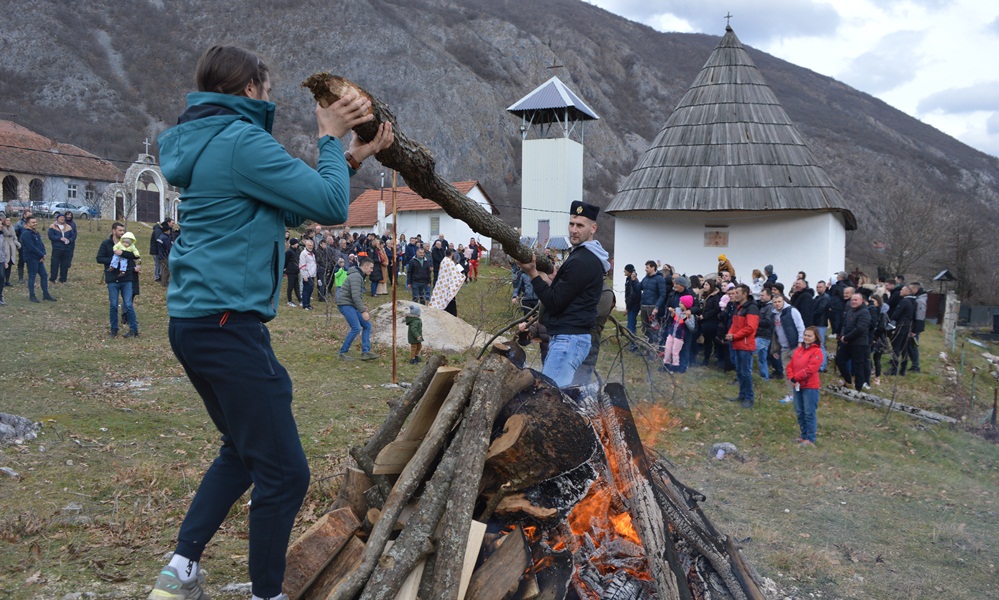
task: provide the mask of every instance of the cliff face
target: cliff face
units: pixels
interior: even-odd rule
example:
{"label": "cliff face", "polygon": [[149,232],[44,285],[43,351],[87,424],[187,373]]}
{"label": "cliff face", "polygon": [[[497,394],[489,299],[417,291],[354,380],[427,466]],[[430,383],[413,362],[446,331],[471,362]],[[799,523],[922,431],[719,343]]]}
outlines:
{"label": "cliff face", "polygon": [[[129,161],[142,149],[141,143],[174,122],[192,85],[194,64],[203,47],[222,41],[257,49],[272,66],[275,102],[280,106],[275,134],[295,155],[314,157],[312,103],[298,84],[314,71],[329,70],[353,79],[392,106],[406,132],[436,153],[440,173],[453,180],[480,179],[508,222],[519,223],[520,123],[504,109],[552,75],[558,75],[602,117],[587,128],[585,144],[586,200],[605,206],[660,128],[719,40],[715,36],[660,33],[577,0],[355,0],[338,4],[314,0],[245,0],[241,2],[95,0],[84,3],[8,1],[0,25],[0,114],[53,138],[73,143],[102,156]],[[907,181],[933,198],[945,197],[994,217],[998,211],[999,160],[975,150],[865,94],[836,81],[749,48],[749,53],[855,213],[862,229],[876,211],[884,185],[904,169]],[[377,185],[377,169],[366,169],[354,184],[360,188]],[[602,238],[614,229],[605,225]]]}

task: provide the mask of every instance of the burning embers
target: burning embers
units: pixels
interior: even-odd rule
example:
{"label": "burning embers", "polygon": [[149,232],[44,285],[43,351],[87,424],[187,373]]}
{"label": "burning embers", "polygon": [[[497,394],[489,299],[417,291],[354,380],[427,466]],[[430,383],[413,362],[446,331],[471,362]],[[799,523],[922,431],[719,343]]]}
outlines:
{"label": "burning embers", "polygon": [[320,600],[455,598],[496,599],[693,599],[709,594],[715,598],[763,598],[735,548],[713,529],[696,504],[697,495],[673,480],[662,464],[649,462],[621,385],[571,390],[572,399],[530,372],[516,368],[498,352],[458,369],[441,366],[443,359],[436,356],[402,399],[394,405],[386,422],[365,448],[351,451],[361,469],[349,471],[334,511],[297,541],[289,552],[285,591],[290,597]]}

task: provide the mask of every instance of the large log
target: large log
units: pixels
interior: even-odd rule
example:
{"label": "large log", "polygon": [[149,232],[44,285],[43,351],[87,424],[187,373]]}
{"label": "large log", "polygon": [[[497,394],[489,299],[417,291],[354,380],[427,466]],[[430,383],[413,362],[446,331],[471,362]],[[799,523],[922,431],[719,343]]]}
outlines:
{"label": "large log", "polygon": [[[323,72],[311,76],[301,85],[310,90],[320,106],[328,106],[351,91],[370,99],[374,119],[353,129],[363,141],[369,141],[374,138],[381,123],[392,122],[395,140],[392,145],[374,156],[383,165],[399,172],[411,189],[422,197],[436,202],[451,216],[468,224],[474,231],[499,242],[507,254],[521,262],[531,262],[533,251],[521,242],[518,232],[498,217],[492,214],[460,192],[435,172],[435,158],[425,146],[408,137],[399,126],[395,116],[386,105],[356,84],[342,77]],[[539,271],[553,273],[553,266],[542,254],[536,257]]]}
{"label": "large log", "polygon": [[350,508],[343,508],[324,515],[289,547],[286,557],[286,567],[283,591],[293,600],[299,600],[336,555],[354,534],[361,523]]}
{"label": "large log", "polygon": [[830,384],[825,387],[828,392],[854,402],[869,404],[877,408],[884,408],[896,411],[933,424],[944,422],[952,424],[957,423],[956,419],[951,417],[898,402],[868,393],[856,391],[844,386]]}
{"label": "large log", "polygon": [[359,565],[363,557],[366,544],[356,537],[352,536],[315,581],[304,595],[303,600],[328,600],[330,593],[339,582],[349,573]]}
{"label": "large log", "polygon": [[516,398],[506,406],[516,411],[506,419],[502,433],[490,444],[485,463],[499,475],[501,483],[510,483],[509,490],[523,490],[555,476],[570,471],[591,458],[598,442],[590,422],[564,401],[556,388],[539,387]]}
{"label": "large log", "polygon": [[484,560],[482,565],[473,573],[466,597],[478,600],[502,600],[520,587],[520,580],[531,564],[531,557],[523,531],[519,526],[503,537],[499,548]]}

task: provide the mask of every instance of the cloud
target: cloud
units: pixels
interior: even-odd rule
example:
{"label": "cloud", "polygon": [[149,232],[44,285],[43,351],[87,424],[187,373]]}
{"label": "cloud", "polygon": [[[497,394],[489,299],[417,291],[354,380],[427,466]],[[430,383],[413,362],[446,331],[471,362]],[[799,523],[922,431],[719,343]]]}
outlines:
{"label": "cloud", "polygon": [[723,35],[726,14],[732,13],[731,25],[743,42],[752,45],[759,45],[767,41],[784,37],[821,36],[833,34],[842,20],[832,5],[813,0],[771,0],[762,4],[757,0],[660,0],[656,2],[645,0],[591,0],[592,3],[634,20],[652,25],[656,23],[682,21],[688,23],[692,30],[715,35]]}
{"label": "cloud", "polygon": [[873,49],[858,56],[851,61],[845,72],[840,75],[844,81],[857,88],[876,95],[893,89],[914,79],[919,72],[924,61],[919,53],[918,49],[926,34],[919,31],[898,31],[887,35],[877,42]]}
{"label": "cloud", "polygon": [[986,129],[987,133],[991,135],[995,135],[999,134],[999,112],[994,112],[988,119]]}
{"label": "cloud", "polygon": [[999,111],[999,80],[981,83],[966,87],[946,89],[932,94],[920,100],[917,106],[917,111],[921,114],[937,111],[944,113],[967,113],[979,111]]}
{"label": "cloud", "polygon": [[986,31],[995,34],[999,34],[999,17],[998,17],[986,26]]}

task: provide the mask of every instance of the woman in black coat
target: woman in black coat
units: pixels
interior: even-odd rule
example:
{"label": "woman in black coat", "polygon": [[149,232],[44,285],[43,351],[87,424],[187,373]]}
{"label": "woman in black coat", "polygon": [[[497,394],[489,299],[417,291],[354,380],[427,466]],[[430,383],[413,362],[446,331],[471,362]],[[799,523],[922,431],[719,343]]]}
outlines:
{"label": "woman in black coat", "polygon": [[707,367],[710,358],[716,350],[716,340],[719,331],[721,310],[719,304],[721,297],[720,290],[714,280],[708,278],[701,287],[703,307],[701,313],[698,317],[704,345],[704,357],[702,364]]}

